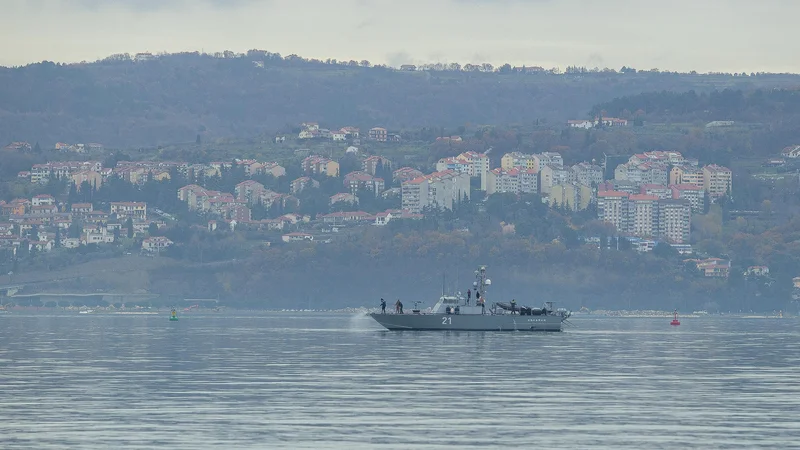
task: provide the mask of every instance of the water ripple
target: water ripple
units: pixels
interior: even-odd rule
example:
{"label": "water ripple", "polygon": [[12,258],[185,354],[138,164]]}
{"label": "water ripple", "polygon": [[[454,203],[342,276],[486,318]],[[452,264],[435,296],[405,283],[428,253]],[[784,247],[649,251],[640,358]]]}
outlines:
{"label": "water ripple", "polygon": [[179,323],[169,323],[164,316],[7,315],[0,317],[0,447],[5,448],[223,448],[498,448],[743,448],[800,448],[800,424],[794,412],[800,409],[800,380],[796,372],[800,360],[800,322],[793,320],[685,319],[680,328],[672,328],[662,319],[570,319],[576,326],[565,333],[385,332],[363,317],[317,314],[240,314],[236,317],[185,315]]}

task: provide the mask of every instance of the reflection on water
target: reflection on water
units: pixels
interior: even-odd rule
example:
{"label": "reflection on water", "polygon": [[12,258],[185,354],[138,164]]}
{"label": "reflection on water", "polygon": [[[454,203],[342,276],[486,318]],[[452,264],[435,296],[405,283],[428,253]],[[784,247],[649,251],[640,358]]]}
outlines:
{"label": "reflection on water", "polygon": [[668,319],[570,319],[576,326],[563,333],[543,334],[483,332],[385,332],[367,318],[348,315],[298,314],[183,315],[180,322],[168,322],[167,316],[41,315],[18,313],[0,316],[0,447],[5,448],[259,448],[435,448],[439,447],[596,448],[791,448],[800,442],[800,385],[796,369],[800,363],[800,322],[795,320],[685,319],[680,327],[670,327]]}

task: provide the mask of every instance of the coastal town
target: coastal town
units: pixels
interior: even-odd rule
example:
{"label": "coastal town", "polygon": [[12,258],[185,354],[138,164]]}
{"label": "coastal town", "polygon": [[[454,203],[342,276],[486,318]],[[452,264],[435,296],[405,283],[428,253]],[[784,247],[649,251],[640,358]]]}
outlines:
{"label": "coastal town", "polygon": [[[732,261],[714,254],[695,259],[691,243],[692,217],[707,212],[710,205],[733,192],[733,171],[714,163],[702,164],[675,151],[652,150],[602,161],[582,161],[567,166],[559,152],[525,153],[514,151],[501,155],[498,167],[491,167],[490,149],[484,152],[468,151],[440,159],[430,168],[405,166],[379,154],[364,154],[358,149],[362,139],[359,128],[348,126],[333,131],[312,123],[303,123],[294,139],[299,142],[328,141],[340,144],[345,155],[360,161],[359,169],[341,173],[339,159],[312,153],[296,161],[299,176],[284,183],[264,182],[287,178],[287,168],[277,162],[243,159],[205,163],[161,160],[116,161],[112,168],[97,160],[53,161],[35,165],[17,175],[19,180],[42,186],[55,180],[67,183],[75,197],[102,189],[105,184],[122,182],[139,189],[147,183],[167,182],[176,177],[188,182],[173,193],[188,213],[202,219],[209,233],[219,230],[263,233],[269,244],[329,243],[340,230],[369,226],[384,227],[394,222],[417,221],[434,211],[453,210],[464,202],[483,202],[493,195],[534,195],[551,208],[567,212],[591,212],[639,252],[650,252],[661,243],[671,246],[706,277],[727,278]],[[158,210],[144,202],[127,199],[101,203],[38,195],[1,202],[0,247],[12,249],[14,255],[87,245],[109,245],[126,238],[130,249],[146,255],[159,255],[175,244],[163,234],[181,212]],[[329,180],[336,180],[333,190],[327,191],[327,204],[304,213],[301,204],[304,191],[330,186]],[[627,120],[599,117],[594,121],[568,121],[568,128],[627,127]],[[363,141],[399,142],[399,135],[377,127],[369,129]],[[57,144],[55,152],[81,155],[89,149],[102,150],[102,144]],[[211,188],[208,180],[237,177],[230,192]],[[29,142],[11,142],[5,151],[31,151]],[[782,159],[800,158],[799,146],[783,149]],[[436,138],[450,145],[464,141],[460,135]],[[770,269],[757,266],[747,268],[747,274],[764,275]],[[600,246],[600,236],[582,236],[585,243]],[[277,135],[274,142],[284,143],[288,136]]]}

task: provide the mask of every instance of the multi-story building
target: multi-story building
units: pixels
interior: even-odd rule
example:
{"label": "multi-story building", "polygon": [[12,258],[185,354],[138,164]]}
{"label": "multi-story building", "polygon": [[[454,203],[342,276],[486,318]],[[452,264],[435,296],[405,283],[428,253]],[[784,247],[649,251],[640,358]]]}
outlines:
{"label": "multi-story building", "polygon": [[552,186],[562,184],[567,184],[576,182],[576,174],[571,169],[571,168],[556,164],[547,164],[539,170],[539,192],[544,195],[549,194]]}
{"label": "multi-story building", "polygon": [[374,196],[378,196],[385,188],[385,182],[382,178],[376,177],[368,173],[361,171],[348,173],[344,178],[344,185],[353,195],[357,195],[361,191],[368,191],[372,192]]}
{"label": "multi-story building", "polygon": [[424,175],[421,171],[410,167],[403,167],[398,169],[393,172],[393,179],[395,183],[400,183],[414,179],[420,177]]}
{"label": "multi-story building", "polygon": [[209,190],[197,185],[188,185],[178,189],[178,198],[182,201],[186,202],[190,210],[194,210],[207,211],[210,204],[218,199],[227,199],[228,195],[232,203],[234,199],[232,194],[226,194],[216,191]]}
{"label": "multi-story building", "polygon": [[378,167],[380,167],[384,170],[391,171],[392,165],[390,160],[381,156],[371,156],[362,161],[362,167],[363,171],[375,177]]}
{"label": "multi-story building", "polygon": [[724,195],[732,192],[732,174],[731,170],[725,167],[713,164],[703,167],[704,179],[703,187],[711,198],[718,198]]}
{"label": "multi-story building", "polygon": [[464,200],[470,200],[470,177],[467,173],[451,171],[438,172],[403,183],[401,188],[402,194],[402,209],[415,213],[419,213],[426,207],[452,210],[454,206]]}
{"label": "multi-story building", "polygon": [[641,193],[641,187],[635,183],[625,180],[609,180],[602,183],[597,188],[598,192],[603,191],[615,191],[628,193],[629,195],[633,195]]}
{"label": "multi-story building", "polygon": [[248,204],[253,204],[258,203],[261,194],[265,189],[264,185],[253,180],[245,180],[235,186],[235,190],[234,193],[237,201]]}
{"label": "multi-story building", "polygon": [[539,189],[539,173],[535,169],[531,168],[527,168],[525,169],[518,169],[518,179],[519,193],[538,193]]}
{"label": "multi-story building", "polygon": [[597,194],[597,209],[599,219],[615,226],[619,233],[623,233],[627,232],[628,226],[628,199],[630,194],[624,192],[614,191],[599,191]]}
{"label": "multi-story building", "polygon": [[647,184],[652,184],[667,185],[669,178],[668,166],[663,163],[649,163],[635,164],[631,163],[621,164],[615,169],[615,180],[625,180],[630,181],[638,185]]}
{"label": "multi-story building", "polygon": [[672,188],[663,185],[651,184],[644,184],[640,186],[640,194],[647,195],[655,196],[661,199],[667,199],[672,198]]}
{"label": "multi-story building", "polygon": [[516,168],[536,169],[537,173],[539,169],[537,161],[532,154],[526,154],[519,152],[513,152],[507,153],[501,158],[501,168],[505,170],[510,170]]}
{"label": "multi-story building", "polygon": [[703,187],[698,185],[684,184],[670,186],[671,194],[671,198],[689,201],[693,212],[702,212],[705,207],[705,196]]}
{"label": "multi-story building", "polygon": [[145,202],[110,202],[110,213],[117,216],[118,218],[129,217],[135,220],[147,220],[147,206]]}
{"label": "multi-story building", "polygon": [[551,207],[560,206],[574,211],[587,209],[593,198],[593,193],[590,187],[579,183],[573,182],[573,183],[553,185],[548,199]]}
{"label": "multi-story building", "polygon": [[339,163],[328,158],[317,155],[307,156],[300,165],[305,173],[314,174],[323,174],[330,177],[339,177]]}
{"label": "multi-story building", "polygon": [[489,169],[489,157],[484,153],[479,153],[470,151],[462,153],[455,157],[441,159],[437,162],[436,169],[438,172],[450,170],[466,173],[471,177],[479,177],[481,181],[481,190],[487,190],[487,181]]}
{"label": "multi-story building", "polygon": [[368,135],[369,139],[381,142],[386,142],[388,139],[388,133],[386,129],[380,127],[370,128]]}
{"label": "multi-story building", "polygon": [[572,170],[575,174],[576,182],[585,186],[594,187],[603,182],[603,171],[601,167],[597,165],[585,162],[582,162],[572,166]]}
{"label": "multi-story building", "polygon": [[688,200],[676,199],[664,199],[658,201],[657,220],[658,228],[657,235],[668,240],[669,242],[679,244],[689,242],[691,226],[691,205]]}
{"label": "multi-story building", "polygon": [[347,203],[351,205],[357,205],[359,202],[358,197],[352,194],[348,193],[338,193],[330,197],[329,201],[329,205],[333,205],[339,203]]}
{"label": "multi-story building", "polygon": [[695,166],[686,164],[684,165],[676,165],[670,170],[669,181],[669,185],[674,185],[689,184],[702,186],[704,183],[704,173],[702,168]]}
{"label": "multi-story building", "polygon": [[781,154],[782,157],[795,159],[796,158],[800,158],[800,145],[792,145],[784,148]]}
{"label": "multi-story building", "polygon": [[70,211],[73,217],[77,218],[81,218],[90,213],[93,212],[93,203],[73,203],[70,208]]}
{"label": "multi-story building", "polygon": [[560,153],[554,152],[545,152],[541,153],[532,155],[534,160],[534,168],[540,171],[546,166],[549,165],[563,166],[563,159]]}
{"label": "multi-story building", "polygon": [[657,231],[656,224],[658,208],[657,203],[659,199],[655,196],[638,194],[639,195],[632,195],[628,197],[628,213],[629,215],[627,232],[639,237],[651,237],[655,236]]}
{"label": "multi-story building", "polygon": [[312,188],[316,188],[320,186],[319,182],[311,178],[306,176],[307,177],[301,177],[294,180],[290,183],[290,192],[295,195],[300,193],[305,189],[310,187]]}
{"label": "multi-story building", "polygon": [[600,191],[597,195],[598,215],[599,219],[614,225],[619,233],[642,237],[655,237],[665,239],[672,243],[684,243],[689,241],[691,224],[691,205],[688,200],[680,199],[660,199],[653,195],[639,194],[631,195],[625,192],[611,191]]}
{"label": "multi-story building", "polygon": [[491,195],[495,193],[512,193],[517,194],[520,192],[519,185],[519,169],[514,168],[508,169],[497,168],[489,171],[487,178],[487,187],[486,191],[487,195]]}
{"label": "multi-story building", "polygon": [[31,202],[31,206],[46,206],[55,205],[55,199],[51,196],[47,194],[40,194],[33,197]]}
{"label": "multi-story building", "polygon": [[651,151],[633,155],[629,158],[628,162],[632,164],[637,165],[650,162],[651,163],[662,163],[670,165],[682,165],[690,163],[680,152],[672,151]]}

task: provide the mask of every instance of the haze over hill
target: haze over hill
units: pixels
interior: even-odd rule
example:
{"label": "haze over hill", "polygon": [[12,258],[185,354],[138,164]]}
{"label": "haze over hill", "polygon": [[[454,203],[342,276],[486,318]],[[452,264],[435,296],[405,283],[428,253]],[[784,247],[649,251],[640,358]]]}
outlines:
{"label": "haze over hill", "polygon": [[529,123],[543,119],[551,123],[588,116],[593,105],[619,97],[653,91],[705,91],[728,88],[750,90],[760,87],[792,87],[800,85],[799,75],[728,76],[644,72],[550,73],[513,71],[510,66],[491,71],[467,70],[460,66],[439,66],[447,70],[401,71],[384,67],[367,67],[366,62],[328,63],[252,50],[246,55],[219,57],[196,53],[166,55],[147,61],[136,61],[120,56],[93,63],[64,65],[45,62],[17,68],[0,68],[0,142],[37,141],[48,147],[56,142],[99,142],[112,147],[141,146],[193,141],[199,133],[207,137],[242,137],[286,131],[301,121],[316,121],[333,126],[387,127],[396,129],[429,126],[454,127],[468,123],[483,124]]}

